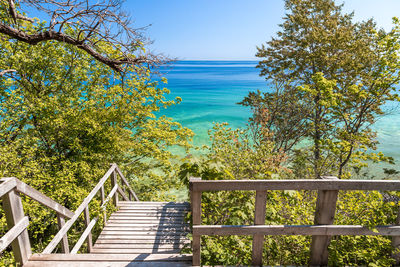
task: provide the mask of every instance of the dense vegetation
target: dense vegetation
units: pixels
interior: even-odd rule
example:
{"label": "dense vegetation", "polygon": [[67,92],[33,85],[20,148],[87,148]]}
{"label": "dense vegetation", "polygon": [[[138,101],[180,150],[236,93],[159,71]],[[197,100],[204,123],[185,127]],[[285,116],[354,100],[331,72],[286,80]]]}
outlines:
{"label": "dense vegetation", "polygon": [[[178,103],[180,99],[166,100],[165,79],[154,79],[152,68],[137,62],[150,62],[139,54],[146,49],[140,38],[131,43],[120,44],[97,34],[96,28],[91,27],[80,45],[74,44],[81,37],[85,23],[62,24],[64,39],[50,38],[33,44],[14,35],[2,33],[0,38],[0,105],[0,176],[15,176],[73,211],[102,176],[111,162],[117,162],[129,176],[131,184],[142,200],[176,199],[176,191],[188,184],[188,176],[201,176],[204,180],[227,179],[277,179],[318,178],[322,175],[333,174],[345,179],[355,175],[370,161],[393,161],[380,153],[370,153],[376,149],[376,133],[369,128],[384,113],[383,104],[399,100],[394,86],[400,81],[400,23],[395,18],[393,30],[388,32],[378,29],[373,21],[353,22],[353,14],[343,14],[341,6],[337,6],[333,0],[285,0],[287,13],[278,35],[258,49],[260,74],[265,77],[272,91],[250,93],[240,104],[251,107],[253,114],[246,129],[230,129],[228,124],[217,124],[210,131],[211,144],[199,157],[189,156],[183,160],[168,149],[175,145],[189,150],[192,131],[157,113],[162,109]],[[335,224],[359,224],[371,227],[394,223],[399,207],[397,192],[342,192],[338,200]],[[391,239],[384,237],[333,237],[329,249],[331,266],[355,265],[386,266],[393,265]],[[204,193],[202,201],[203,222],[207,224],[251,225],[254,219],[254,192]],[[313,224],[316,198],[316,192],[285,192],[268,192],[266,224]],[[251,237],[232,236],[228,237],[203,237],[202,242],[202,263],[207,265],[222,264],[226,265],[249,264],[251,259]],[[266,237],[263,263],[270,265],[308,265],[311,237],[288,236],[284,237]],[[28,199],[23,200],[31,222],[29,229],[34,251],[41,251],[56,232],[56,215]],[[54,30],[42,21],[25,19],[21,12],[9,15],[9,1],[0,1],[0,24],[32,36]],[[81,221],[69,233],[70,243],[74,242],[83,228]],[[1,264],[14,264],[8,250],[2,257]],[[6,232],[5,218],[0,216],[0,236]],[[100,205],[94,200],[92,210]],[[74,41],[65,42],[67,35]],[[92,55],[86,51],[94,48]]]}
{"label": "dense vegetation", "polygon": [[[218,125],[210,135],[212,144],[204,158],[197,160],[192,159],[182,166],[181,177],[200,176],[205,180],[224,179],[308,179],[318,178],[322,175],[335,175],[342,179],[352,178],[365,178],[360,170],[371,162],[394,161],[376,150],[376,133],[370,128],[380,116],[384,115],[384,103],[399,100],[395,86],[399,83],[400,57],[400,27],[398,19],[394,19],[394,27],[389,33],[378,29],[372,19],[364,22],[353,22],[353,14],[343,14],[342,7],[331,0],[285,0],[285,6],[287,13],[275,38],[258,48],[260,75],[265,77],[269,85],[267,92],[251,92],[240,104],[250,107],[253,113],[247,130],[239,131],[228,130],[226,125]],[[370,226],[394,224],[399,207],[398,194],[387,192],[340,192],[334,224],[357,224]],[[389,266],[395,263],[391,255],[397,251],[392,248],[390,237],[353,237],[343,236],[332,238],[329,248],[329,265],[336,266],[354,265]],[[204,224],[251,225],[254,221],[254,192],[219,192],[215,193],[204,193],[202,200],[202,218]],[[272,192],[268,192],[266,224],[310,225],[314,223],[316,192]],[[231,236],[227,237],[202,237],[202,264],[222,264],[227,265],[242,264],[247,265],[251,263],[251,237]],[[309,265],[311,237],[294,236],[265,237],[263,265]]]}
{"label": "dense vegetation", "polygon": [[[177,166],[177,156],[172,154],[167,148],[173,146],[188,147],[193,132],[168,118],[156,114],[160,110],[179,103],[180,99],[166,101],[165,96],[169,91],[164,86],[166,80],[155,82],[148,67],[137,65],[127,66],[124,73],[115,72],[112,68],[92,58],[89,54],[73,45],[51,41],[32,45],[14,40],[3,34],[0,41],[0,70],[14,70],[0,77],[0,177],[16,177],[70,209],[75,210],[104,174],[112,162],[118,163],[126,173],[131,173],[131,183],[142,200],[171,198],[169,191],[173,189],[175,183],[174,173]],[[41,252],[57,231],[56,214],[48,210],[36,202],[24,199],[25,212],[30,218],[29,232],[34,251]],[[35,19],[35,23],[21,22],[26,32],[35,32],[45,24]],[[70,242],[74,244],[84,228],[79,222],[69,233]],[[3,211],[0,211],[0,236],[4,234],[7,228]],[[113,51],[107,43],[97,45],[112,55]],[[3,256],[1,265],[8,263],[10,257]],[[95,211],[100,201],[94,201],[91,211]]]}

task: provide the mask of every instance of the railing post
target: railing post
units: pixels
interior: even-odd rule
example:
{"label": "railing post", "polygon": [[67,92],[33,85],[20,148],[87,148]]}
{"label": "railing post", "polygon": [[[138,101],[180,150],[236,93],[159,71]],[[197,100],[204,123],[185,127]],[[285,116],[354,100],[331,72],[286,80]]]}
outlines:
{"label": "railing post", "polygon": [[[89,209],[87,205],[85,209],[84,208],[84,213],[85,223],[86,227],[88,227],[90,223],[90,218]],[[92,236],[91,231],[88,235],[87,240],[88,247],[88,251],[89,253],[92,252],[93,244],[92,240]]]}
{"label": "railing post", "polygon": [[[394,254],[393,252],[392,258],[396,261],[394,265],[395,266],[399,266],[400,264],[400,236],[395,236],[393,237],[392,238],[392,245],[394,249]],[[400,209],[399,209],[396,220],[395,225],[400,225]]]}
{"label": "railing post", "polygon": [[[201,180],[201,178],[195,178],[191,177],[189,180],[189,187],[191,200],[192,220],[192,225],[201,225],[201,196],[202,192],[200,191],[193,190],[193,185],[192,181],[195,180]],[[193,235],[192,238],[193,238],[192,243],[192,265],[195,266],[200,266],[201,262],[201,247],[200,249],[201,243],[201,236],[199,235]]]}
{"label": "railing post", "polygon": [[[3,196],[3,206],[5,213],[7,224],[9,229],[10,229],[21,220],[24,218],[24,213],[21,198],[18,192],[14,189],[9,192]],[[21,266],[27,262],[32,253],[27,228],[12,242],[12,249],[16,262],[20,264]]]}
{"label": "railing post", "polygon": [[[62,239],[61,244],[61,248],[62,252],[67,254],[70,253],[69,248],[68,239],[67,234],[65,234]],[[61,229],[65,224],[65,219],[61,214],[57,213],[58,229],[61,230]]]}
{"label": "railing post", "polygon": [[[117,186],[117,174],[116,170],[114,170],[111,176],[111,188],[113,188],[116,184]],[[113,198],[113,202],[116,207],[118,204],[118,193],[117,193],[115,194],[114,194]]]}
{"label": "railing post", "polygon": [[[101,201],[101,205],[103,205],[105,201],[105,197],[104,186],[103,184],[100,189]],[[103,218],[104,226],[106,225],[107,219],[107,213],[106,208],[105,206],[103,213]]]}
{"label": "railing post", "polygon": [[[333,224],[334,220],[335,213],[338,194],[338,190],[320,190],[318,194],[316,206],[316,210],[314,220],[314,225],[328,225]],[[330,243],[331,236],[312,236],[311,249],[310,266],[328,266],[328,247]],[[329,176],[325,176],[320,179],[331,180],[338,180],[338,177]]]}
{"label": "railing post", "polygon": [[[266,209],[266,201],[267,191],[256,191],[255,206],[255,212],[254,225],[264,225],[265,223]],[[254,236],[253,234],[252,251],[252,265],[255,266],[262,266],[262,258],[264,239],[264,235],[262,234],[255,234]]]}

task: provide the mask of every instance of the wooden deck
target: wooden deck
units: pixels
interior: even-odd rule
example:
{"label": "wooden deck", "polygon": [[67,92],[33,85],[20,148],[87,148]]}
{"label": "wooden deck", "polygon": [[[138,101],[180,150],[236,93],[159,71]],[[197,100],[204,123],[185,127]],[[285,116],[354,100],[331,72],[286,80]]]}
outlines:
{"label": "wooden deck", "polygon": [[98,267],[109,266],[192,266],[192,259],[191,255],[180,254],[182,248],[190,243],[186,236],[190,231],[189,225],[185,223],[184,218],[189,208],[189,203],[159,202],[138,202],[118,201],[119,210],[112,214],[103,230],[94,245],[90,254],[36,254],[30,257],[28,263],[24,265],[28,267],[37,266],[43,267],[52,266],[94,266]]}

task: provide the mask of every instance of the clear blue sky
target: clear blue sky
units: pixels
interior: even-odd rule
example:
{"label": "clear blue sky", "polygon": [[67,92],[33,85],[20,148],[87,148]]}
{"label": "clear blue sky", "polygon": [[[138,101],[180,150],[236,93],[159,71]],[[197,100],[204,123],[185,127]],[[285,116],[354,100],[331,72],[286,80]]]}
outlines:
{"label": "clear blue sky", "polygon": [[[232,59],[240,60],[255,59],[256,47],[271,38],[279,29],[278,24],[281,23],[285,12],[283,0],[127,0],[123,7],[133,16],[135,27],[141,27],[151,24],[147,31],[147,36],[155,42],[150,47],[153,52],[160,53],[180,59],[198,59],[202,60],[211,59],[227,60]],[[344,12],[355,11],[355,20],[365,20],[373,16],[379,27],[389,30],[391,26],[391,17],[400,15],[400,0],[354,0],[340,1],[336,0],[337,3],[344,3]]]}

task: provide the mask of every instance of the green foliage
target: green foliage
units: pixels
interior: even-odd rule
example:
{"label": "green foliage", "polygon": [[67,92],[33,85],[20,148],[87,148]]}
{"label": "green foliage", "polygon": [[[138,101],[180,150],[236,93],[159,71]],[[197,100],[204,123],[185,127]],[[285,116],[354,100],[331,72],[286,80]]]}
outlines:
{"label": "green foliage", "polygon": [[[283,167],[285,156],[274,151],[272,141],[262,148],[247,135],[252,130],[232,130],[225,124],[218,124],[209,132],[212,144],[202,158],[188,158],[186,163],[181,166],[180,179],[187,185],[189,176],[200,177],[204,180],[237,179],[274,179],[287,178],[290,173]],[[399,207],[400,194],[392,192],[364,191],[340,191],[334,225],[363,225],[373,230],[379,225],[394,225]],[[390,237],[356,236],[333,237],[329,249],[329,266],[352,266],[356,265],[381,266],[391,266],[394,262],[391,256],[393,252]],[[250,191],[219,191],[215,192],[202,192],[202,225],[254,225],[254,211],[255,193]],[[313,225],[317,194],[313,191],[268,191],[265,225]],[[252,236],[202,236],[201,247],[202,265],[251,265]],[[263,265],[309,265],[311,236],[266,236],[264,241],[263,258]],[[263,170],[252,176],[252,170],[258,167]],[[264,155],[263,161],[258,161],[258,157],[251,157],[260,154]],[[271,175],[270,170],[274,171],[275,175]]]}
{"label": "green foliage", "polygon": [[[70,209],[75,210],[104,174],[112,162],[118,163],[125,173],[135,174],[138,178],[130,177],[134,189],[143,201],[151,198],[166,199],[166,191],[178,184],[174,175],[179,158],[167,149],[172,146],[179,146],[188,149],[192,132],[166,117],[157,115],[157,112],[178,102],[174,100],[166,100],[165,95],[170,92],[160,83],[150,80],[151,71],[144,67],[131,67],[124,76],[115,73],[108,67],[94,60],[87,54],[73,46],[52,42],[44,42],[34,46],[10,40],[2,36],[0,43],[0,69],[12,69],[17,70],[0,77],[0,177],[15,176]],[[57,230],[55,214],[45,209],[41,205],[30,200],[24,199],[25,212],[30,216],[29,232],[35,251],[41,251]],[[69,237],[72,244],[82,232],[83,226],[81,221],[71,230]],[[100,214],[99,201],[94,200],[91,210],[93,216]],[[1,235],[5,233],[5,218],[1,217],[0,225]],[[40,23],[27,25],[27,29],[40,27]],[[105,44],[103,49],[110,49]],[[107,183],[106,190],[111,188]]]}
{"label": "green foliage", "polygon": [[393,161],[380,153],[369,153],[377,148],[376,133],[370,128],[384,112],[382,106],[389,101],[398,101],[395,85],[399,83],[400,59],[399,55],[400,41],[399,20],[394,18],[394,28],[389,32],[378,30],[373,20],[356,23],[352,22],[353,14],[342,14],[342,5],[337,6],[333,0],[286,0],[285,5],[287,12],[277,36],[258,48],[257,56],[262,59],[259,63],[260,75],[265,77],[272,84],[273,92],[252,92],[240,103],[253,109],[252,124],[259,125],[262,117],[268,122],[263,122],[272,134],[269,139],[274,141],[277,150],[281,149],[292,156],[294,149],[305,148],[297,151],[297,155],[303,151],[310,161],[307,172],[313,177],[329,174],[334,174],[342,178],[348,177],[350,167],[365,166],[367,161]]}

